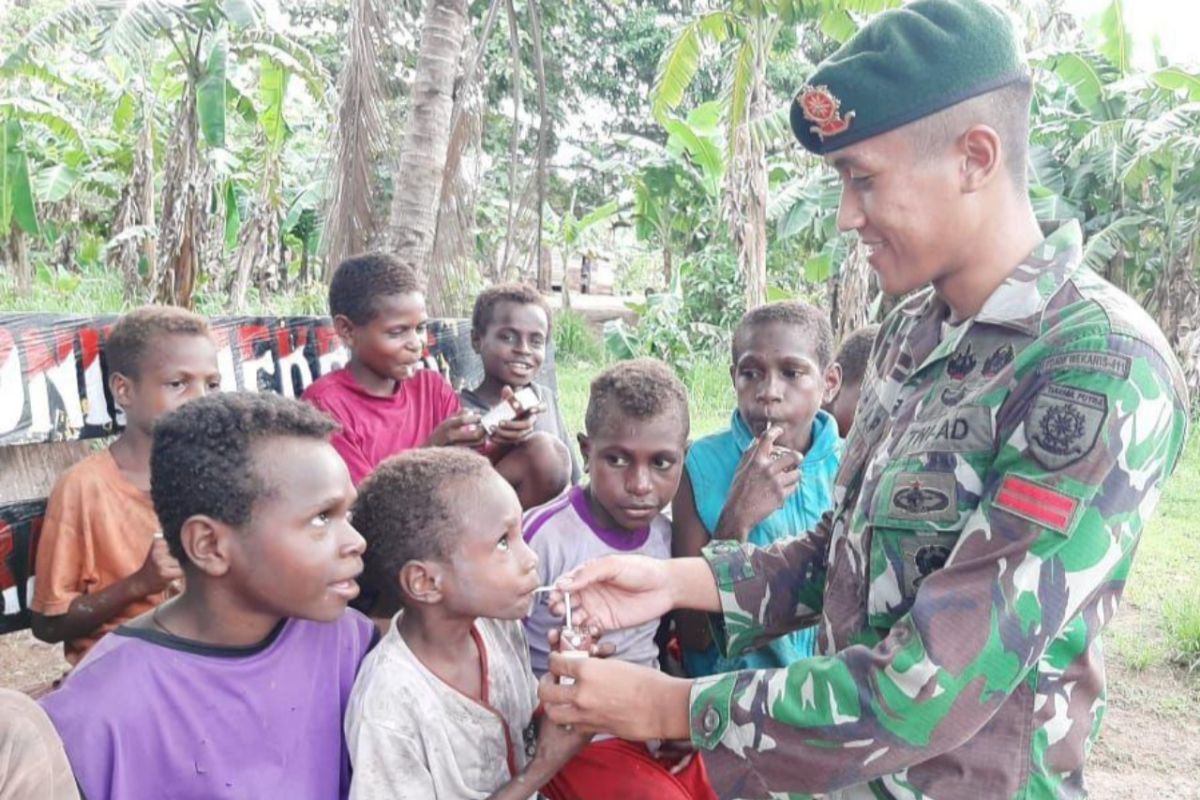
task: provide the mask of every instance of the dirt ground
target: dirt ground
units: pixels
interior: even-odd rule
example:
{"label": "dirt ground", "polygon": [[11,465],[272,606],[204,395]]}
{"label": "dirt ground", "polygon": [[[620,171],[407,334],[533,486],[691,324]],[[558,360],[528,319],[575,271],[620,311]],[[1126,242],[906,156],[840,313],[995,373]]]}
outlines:
{"label": "dirt ground", "polygon": [[[1108,648],[1109,704],[1100,739],[1087,767],[1090,796],[1096,800],[1124,800],[1128,798],[1166,800],[1195,800],[1200,797],[1200,678],[1157,662],[1141,671],[1130,668],[1112,646]],[[25,690],[50,682],[63,673],[61,648],[40,643],[27,632],[0,636],[0,685]],[[1120,636],[1142,635],[1144,611],[1128,601],[1110,626],[1108,641]]]}

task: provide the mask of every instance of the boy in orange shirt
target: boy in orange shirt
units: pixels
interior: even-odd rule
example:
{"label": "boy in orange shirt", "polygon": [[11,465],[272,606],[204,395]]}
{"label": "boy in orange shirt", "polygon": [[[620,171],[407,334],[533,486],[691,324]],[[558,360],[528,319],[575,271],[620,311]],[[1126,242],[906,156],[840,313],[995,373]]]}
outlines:
{"label": "boy in orange shirt", "polygon": [[109,370],[109,389],[126,416],[126,430],[107,448],[76,464],[60,477],[50,497],[37,553],[31,629],[37,638],[50,643],[63,642],[66,660],[74,667],[101,636],[162,602],[169,583],[183,576],[179,564],[168,552],[149,494],[151,434],[155,420],[189,400],[219,389],[220,379],[216,350],[204,318],[179,308],[152,305],[131,312],[118,320],[107,340],[105,354]]}

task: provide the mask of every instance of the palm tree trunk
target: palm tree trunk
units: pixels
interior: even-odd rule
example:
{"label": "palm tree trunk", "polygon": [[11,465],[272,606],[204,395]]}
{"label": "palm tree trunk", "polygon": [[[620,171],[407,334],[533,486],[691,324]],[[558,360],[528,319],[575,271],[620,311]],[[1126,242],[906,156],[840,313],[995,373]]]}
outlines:
{"label": "palm tree trunk", "polygon": [[413,88],[411,116],[399,156],[389,223],[385,238],[386,245],[394,255],[425,270],[434,242],[437,211],[449,141],[454,82],[458,69],[467,22],[467,0],[427,0]]}
{"label": "palm tree trunk", "polygon": [[385,149],[384,96],[377,36],[383,36],[385,17],[378,0],[354,0],[351,9],[348,54],[338,85],[337,126],[334,138],[334,161],[331,170],[331,200],[328,207],[322,244],[325,260],[323,279],[329,281],[334,267],[343,260],[366,249],[371,240],[375,222],[373,196],[376,157]]}

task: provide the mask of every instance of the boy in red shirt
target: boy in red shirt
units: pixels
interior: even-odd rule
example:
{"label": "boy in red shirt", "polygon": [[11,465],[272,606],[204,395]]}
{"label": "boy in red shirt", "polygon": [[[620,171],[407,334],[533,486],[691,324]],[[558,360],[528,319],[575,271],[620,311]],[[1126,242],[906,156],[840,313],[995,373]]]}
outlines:
{"label": "boy in red shirt", "polygon": [[59,478],[49,499],[36,559],[32,628],[35,637],[50,643],[63,642],[66,660],[74,666],[103,635],[164,601],[169,583],[183,576],[178,563],[168,552],[149,494],[150,455],[153,425],[159,418],[190,400],[220,389],[217,355],[206,321],[195,314],[175,307],[149,306],[127,313],[114,326],[105,344],[110,392],[127,419],[125,429],[112,445],[73,466]]}
{"label": "boy in red shirt", "polygon": [[342,428],[331,440],[345,461],[356,486],[384,459],[409,449],[430,446],[463,446],[482,450],[513,484],[524,507],[540,504],[559,494],[569,481],[569,453],[554,437],[534,431],[534,414],[502,423],[490,437],[482,426],[479,414],[463,410],[451,385],[436,371],[417,368],[426,344],[426,313],[423,282],[414,267],[385,254],[365,254],[348,259],[338,266],[330,285],[330,311],[336,331],[352,355],[346,366],[314,382],[302,397],[334,418]]}

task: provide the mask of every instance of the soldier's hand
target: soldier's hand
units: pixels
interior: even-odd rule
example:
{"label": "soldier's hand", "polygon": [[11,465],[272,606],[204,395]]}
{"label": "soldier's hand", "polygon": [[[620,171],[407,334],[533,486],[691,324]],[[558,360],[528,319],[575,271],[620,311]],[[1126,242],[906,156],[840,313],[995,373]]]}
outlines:
{"label": "soldier's hand", "polygon": [[781,508],[800,483],[801,477],[800,467],[803,457],[794,450],[777,446],[776,442],[783,432],[780,426],[770,426],[743,455],[735,474],[726,502],[718,523],[716,537],[744,541],[752,529],[777,510]]}
{"label": "soldier's hand", "polygon": [[550,612],[561,617],[565,614],[564,590],[571,594],[574,627],[595,636],[607,631],[631,627],[660,618],[673,608],[674,596],[668,561],[639,555],[615,555],[590,561],[561,577],[549,599]]}
{"label": "soldier's hand", "polygon": [[[652,739],[686,739],[690,737],[689,708],[692,681],[673,677],[647,667],[613,659],[570,659],[554,652],[550,656],[550,670],[539,682],[539,696],[549,719],[585,732],[603,731],[628,740],[645,741]],[[574,685],[559,685],[558,678],[564,676],[574,678]]]}

